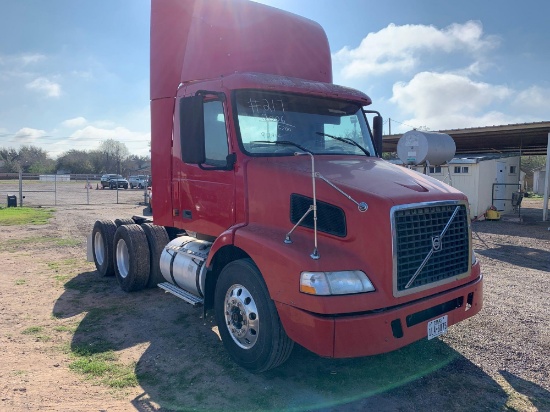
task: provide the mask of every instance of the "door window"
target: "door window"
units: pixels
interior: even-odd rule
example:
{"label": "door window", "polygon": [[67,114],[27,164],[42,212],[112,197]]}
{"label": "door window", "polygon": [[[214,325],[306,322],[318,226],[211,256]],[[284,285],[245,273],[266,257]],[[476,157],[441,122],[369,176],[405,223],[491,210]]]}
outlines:
{"label": "door window", "polygon": [[226,159],[229,152],[225,118],[223,109],[223,105],[221,101],[210,101],[204,103],[204,120],[205,142],[205,149],[206,163],[207,165],[224,167],[227,163]]}

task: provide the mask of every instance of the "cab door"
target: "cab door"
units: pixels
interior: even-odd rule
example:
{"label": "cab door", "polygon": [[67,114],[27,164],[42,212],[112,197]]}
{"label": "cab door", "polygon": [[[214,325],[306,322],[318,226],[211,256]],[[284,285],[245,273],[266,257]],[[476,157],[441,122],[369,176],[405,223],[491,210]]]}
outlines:
{"label": "cab door", "polygon": [[[190,164],[182,161],[182,156],[178,160],[178,178],[174,182],[177,200],[173,203],[179,205],[174,218],[177,227],[209,236],[217,236],[230,227],[235,223],[235,174],[232,164],[228,164],[228,156],[230,152],[226,118],[226,110],[223,96],[217,94],[204,96],[202,115],[204,127],[204,141],[205,159],[203,164]],[[180,112],[180,122],[185,122],[193,113]],[[182,154],[187,150],[184,143],[180,142]],[[175,140],[181,134],[174,132]]]}

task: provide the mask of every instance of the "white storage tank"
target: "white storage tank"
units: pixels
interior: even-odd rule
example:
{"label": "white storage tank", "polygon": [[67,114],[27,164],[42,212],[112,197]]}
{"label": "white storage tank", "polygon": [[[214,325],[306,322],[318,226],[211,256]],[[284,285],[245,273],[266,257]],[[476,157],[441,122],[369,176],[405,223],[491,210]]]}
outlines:
{"label": "white storage tank", "polygon": [[404,164],[409,165],[416,165],[428,163],[430,165],[441,165],[446,163],[453,159],[456,151],[456,146],[454,140],[448,134],[413,130],[405,133],[399,140],[397,146],[397,155]]}

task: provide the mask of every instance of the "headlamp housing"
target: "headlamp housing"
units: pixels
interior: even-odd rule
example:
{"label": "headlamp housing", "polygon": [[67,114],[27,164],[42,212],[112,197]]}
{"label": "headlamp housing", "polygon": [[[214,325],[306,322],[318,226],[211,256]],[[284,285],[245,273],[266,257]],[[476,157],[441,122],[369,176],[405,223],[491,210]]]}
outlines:
{"label": "headlamp housing", "polygon": [[321,272],[302,272],[300,278],[300,291],[307,294],[324,296],[335,295],[343,295],[370,292],[375,291],[373,284],[365,273],[359,270],[347,270],[343,271]]}

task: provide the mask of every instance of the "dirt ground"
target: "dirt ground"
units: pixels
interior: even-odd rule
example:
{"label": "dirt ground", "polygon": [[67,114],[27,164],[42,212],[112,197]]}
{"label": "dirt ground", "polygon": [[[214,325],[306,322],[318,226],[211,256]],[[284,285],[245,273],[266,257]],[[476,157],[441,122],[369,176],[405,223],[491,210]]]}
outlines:
{"label": "dirt ground", "polygon": [[[550,411],[550,222],[542,222],[542,200],[524,199],[521,222],[510,220],[473,222],[474,244],[485,277],[484,308],[475,318],[451,327],[445,336],[431,341],[422,341],[401,350],[380,356],[348,360],[323,359],[300,347],[295,348],[288,362],[276,369],[260,375],[252,375],[233,364],[224,351],[211,318],[202,318],[202,312],[157,288],[129,294],[120,291],[115,278],[99,278],[92,263],[86,262],[86,238],[96,219],[124,217],[142,213],[143,207],[132,204],[58,206],[51,222],[43,226],[0,227],[0,357],[0,411],[170,411],[174,410],[219,411],[285,410],[352,411],[440,411],[487,410]],[[120,388],[74,370],[75,353],[83,348],[114,353],[116,362],[135,373],[135,386]]]}

